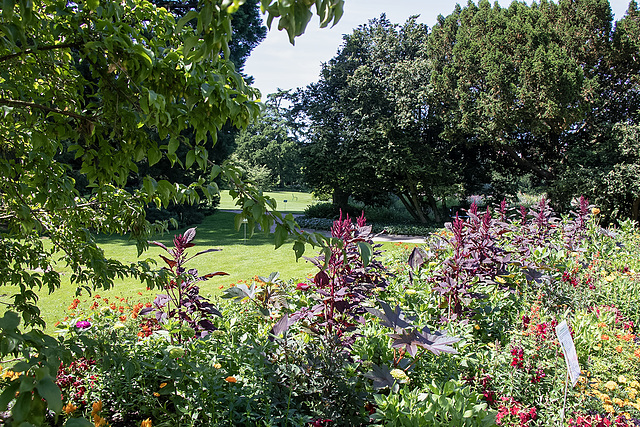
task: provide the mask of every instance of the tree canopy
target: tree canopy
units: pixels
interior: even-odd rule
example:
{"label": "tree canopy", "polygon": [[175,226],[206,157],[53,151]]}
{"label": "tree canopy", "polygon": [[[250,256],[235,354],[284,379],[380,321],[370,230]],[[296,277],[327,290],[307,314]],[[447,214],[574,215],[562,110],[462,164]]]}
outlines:
{"label": "tree canopy", "polygon": [[[526,176],[545,187],[557,207],[564,208],[581,191],[594,202],[622,188],[636,188],[626,184],[635,157],[624,155],[637,136],[633,126],[638,124],[640,85],[639,32],[640,13],[636,1],[631,1],[626,15],[614,24],[608,0],[587,0],[531,3],[513,2],[508,8],[482,0],[477,5],[471,1],[446,16],[440,15],[432,30],[409,19],[401,28],[381,17],[345,36],[341,51],[324,66],[319,80],[302,93],[297,107],[305,112],[309,127],[305,174],[310,185],[319,191],[334,192],[334,200],[343,203],[349,194],[362,199],[373,193],[394,192],[417,219],[424,220],[427,210],[437,214],[435,199],[479,190],[482,183],[501,199],[506,192],[505,180]],[[606,217],[637,217],[640,193],[628,190],[617,209],[607,209]],[[577,172],[589,165],[593,179],[585,180],[589,173]],[[610,174],[613,165],[628,172]],[[607,176],[607,184],[595,177]]]}
{"label": "tree canopy", "polygon": [[432,106],[436,100],[430,95],[429,80],[430,70],[426,47],[428,28],[411,17],[403,26],[392,24],[384,15],[357,28],[352,34],[344,36],[344,44],[336,56],[323,67],[320,81],[299,94],[298,109],[304,113],[304,120],[309,123],[308,139],[304,154],[306,179],[316,190],[334,193],[334,201],[339,201],[341,196],[353,195],[363,200],[391,192],[397,195],[416,219],[425,223],[427,208],[435,206],[435,196],[441,196],[441,189],[454,187],[459,179],[459,171],[464,169],[464,158],[458,157],[454,166],[453,149],[439,138],[441,123]]}

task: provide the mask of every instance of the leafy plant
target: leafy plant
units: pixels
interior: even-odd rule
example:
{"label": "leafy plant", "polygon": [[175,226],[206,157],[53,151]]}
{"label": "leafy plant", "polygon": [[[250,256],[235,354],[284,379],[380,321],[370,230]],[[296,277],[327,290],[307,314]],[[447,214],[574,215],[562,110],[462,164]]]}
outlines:
{"label": "leafy plant", "polygon": [[[195,246],[192,242],[196,234],[196,228],[189,228],[183,235],[179,234],[174,237],[174,248],[170,249],[160,242],[150,242],[166,250],[170,257],[160,256],[167,264],[172,276],[164,288],[167,294],[158,294],[153,302],[154,307],[144,309],[140,312],[141,316],[155,311],[157,321],[168,323],[176,320],[181,328],[177,337],[180,343],[184,337],[190,338],[195,335],[199,339],[216,329],[211,320],[211,316],[222,316],[217,308],[206,298],[200,295],[198,283],[215,276],[226,275],[228,273],[220,272],[210,273],[199,277],[196,269],[185,270],[185,263],[199,255],[216,251],[220,249],[209,249],[199,252],[189,258],[186,249]],[[182,328],[185,324],[190,330]]]}
{"label": "leafy plant", "polygon": [[363,303],[372,297],[374,288],[382,288],[386,287],[385,269],[381,262],[375,259],[381,253],[371,239],[371,227],[366,225],[364,214],[353,224],[348,215],[343,219],[342,215],[333,223],[331,239],[317,258],[305,258],[318,267],[319,271],[305,288],[305,292],[312,292],[312,299],[317,303],[311,308],[305,307],[292,314],[287,320],[287,324],[303,320],[306,326],[315,333],[329,338],[335,335],[347,346],[353,343],[354,335],[358,325],[364,322],[363,314],[367,311]]}

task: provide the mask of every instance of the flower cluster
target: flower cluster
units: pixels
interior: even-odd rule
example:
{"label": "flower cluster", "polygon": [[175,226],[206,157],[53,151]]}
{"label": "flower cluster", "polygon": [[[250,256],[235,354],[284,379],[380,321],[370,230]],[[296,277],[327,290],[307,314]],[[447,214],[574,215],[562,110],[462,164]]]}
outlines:
{"label": "flower cluster", "polygon": [[[88,390],[94,388],[97,378],[92,369],[96,364],[96,360],[87,359],[83,357],[73,361],[67,366],[61,363],[56,376],[56,383],[65,396],[67,396],[73,401],[68,403],[70,410],[71,406],[78,408],[74,405],[79,405],[83,406],[87,404],[87,398],[86,394]],[[69,411],[73,412],[75,409]]]}
{"label": "flower cluster", "polygon": [[525,427],[533,424],[537,417],[537,411],[535,407],[531,407],[529,408],[516,401],[510,397],[502,397],[501,399],[502,403],[499,405],[498,412],[496,416],[496,425],[517,425],[521,427]]}

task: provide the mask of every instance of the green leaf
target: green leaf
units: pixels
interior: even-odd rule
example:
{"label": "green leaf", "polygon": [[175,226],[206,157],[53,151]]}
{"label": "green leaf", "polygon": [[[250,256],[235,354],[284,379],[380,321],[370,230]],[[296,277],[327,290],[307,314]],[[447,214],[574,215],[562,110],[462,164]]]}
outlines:
{"label": "green leaf", "polygon": [[86,0],[86,4],[89,10],[91,11],[95,11],[98,7],[100,3],[99,0]]}
{"label": "green leaf", "polygon": [[358,248],[359,248],[363,263],[364,267],[368,266],[371,260],[373,253],[373,249],[371,245],[369,243],[365,242],[358,242]]}
{"label": "green leaf", "polygon": [[296,261],[301,258],[305,251],[305,245],[304,243],[300,241],[296,241],[293,246],[293,249],[295,253],[296,257]]}
{"label": "green leaf", "polygon": [[277,249],[285,243],[288,236],[288,233],[285,227],[280,224],[279,223],[276,227],[274,235],[275,235],[275,249]]}
{"label": "green leaf", "polygon": [[185,168],[188,169],[192,166],[195,161],[195,151],[192,149],[187,153],[186,158],[185,164]]}
{"label": "green leaf", "polygon": [[12,409],[12,414],[14,418],[14,421],[18,423],[26,419],[30,411],[32,400],[31,393],[20,393],[17,398],[15,403]]}
{"label": "green leaf", "polygon": [[61,390],[59,388],[55,383],[50,375],[40,380],[36,386],[39,394],[46,400],[48,408],[52,411],[57,414],[61,412],[62,408]]}
{"label": "green leaf", "polygon": [[162,156],[162,152],[158,149],[158,147],[154,145],[148,150],[147,155],[149,166],[151,166],[157,163],[161,160]]}
{"label": "green leaf", "polygon": [[19,325],[20,319],[17,313],[11,312],[6,312],[0,320],[0,329],[7,332],[15,330]]}
{"label": "green leaf", "polygon": [[10,22],[13,16],[14,9],[15,5],[15,0],[3,0],[2,15],[4,19],[8,22]]}
{"label": "green leaf", "polygon": [[65,424],[65,427],[93,427],[94,423],[82,418],[69,418]]}
{"label": "green leaf", "polygon": [[9,382],[5,389],[0,395],[0,411],[6,411],[10,402],[15,398],[15,394],[18,390],[21,381],[14,380]]}
{"label": "green leaf", "polygon": [[199,13],[195,10],[191,10],[185,14],[178,22],[176,28],[176,32],[181,32],[184,26],[190,21],[198,17]]}

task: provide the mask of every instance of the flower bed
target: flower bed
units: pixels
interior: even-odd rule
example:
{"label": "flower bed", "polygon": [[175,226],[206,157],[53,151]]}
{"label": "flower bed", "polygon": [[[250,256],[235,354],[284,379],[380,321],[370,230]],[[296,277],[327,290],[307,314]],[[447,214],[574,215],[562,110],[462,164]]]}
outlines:
{"label": "flower bed", "polygon": [[[208,279],[185,266],[195,233],[177,238],[175,248],[167,249],[167,287],[156,296],[155,292],[141,293],[139,301],[110,300],[96,296],[74,299],[58,327],[73,350],[71,358],[62,358],[55,381],[63,396],[62,416],[45,413],[43,425],[180,426],[245,425],[361,425],[640,426],[640,298],[640,234],[629,221],[614,230],[600,228],[596,211],[583,198],[572,217],[557,218],[544,200],[532,209],[508,212],[504,204],[493,213],[472,206],[466,219],[455,219],[447,228],[429,237],[429,244],[412,250],[402,247],[384,256],[369,238],[370,229],[361,217],[354,225],[348,218],[334,222],[332,238],[314,262],[319,272],[305,283],[280,281],[277,273],[225,289],[223,298],[212,301],[199,295],[198,282]],[[567,367],[554,328],[564,320],[568,321],[582,372],[575,387],[567,385]],[[5,369],[0,382],[9,391],[22,375]],[[15,415],[22,390],[17,396],[1,394]]]}

